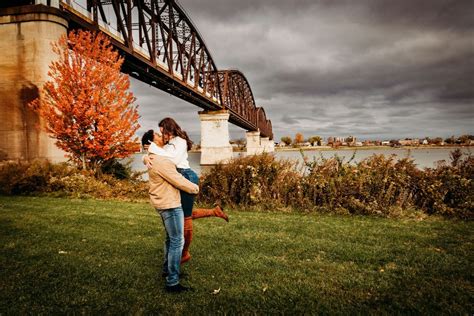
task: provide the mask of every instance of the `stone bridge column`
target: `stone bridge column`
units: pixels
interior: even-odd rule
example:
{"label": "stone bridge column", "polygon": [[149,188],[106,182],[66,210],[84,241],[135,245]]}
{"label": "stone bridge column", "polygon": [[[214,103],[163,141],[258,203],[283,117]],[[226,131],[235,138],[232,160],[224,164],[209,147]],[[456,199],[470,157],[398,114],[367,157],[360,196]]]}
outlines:
{"label": "stone bridge column", "polygon": [[201,165],[213,165],[221,163],[225,163],[233,157],[233,150],[230,144],[228,122],[230,114],[225,110],[221,111],[203,111],[199,112],[201,124]]}
{"label": "stone bridge column", "polygon": [[260,131],[250,131],[246,132],[246,151],[247,155],[252,155],[259,154],[263,152],[263,148],[261,144]]}
{"label": "stone bridge column", "polygon": [[61,35],[66,34],[68,25],[67,21],[55,14],[57,9],[47,7],[40,12],[24,13],[14,8],[0,9],[0,67],[1,71],[0,80],[0,160],[29,160],[38,158],[56,161],[64,160],[64,153],[55,146],[53,140],[44,132],[37,128],[45,123],[28,107],[28,103],[37,97],[43,84],[47,79],[47,73],[51,62],[56,56],[51,50],[51,41],[57,41]]}
{"label": "stone bridge column", "polygon": [[250,132],[246,132],[246,138],[247,142],[246,147],[247,151],[247,155],[251,155],[260,154],[264,152],[268,153],[273,152],[274,152],[274,142],[267,137],[261,137],[259,131],[248,131]]}
{"label": "stone bridge column", "polygon": [[270,137],[262,137],[261,140],[261,146],[263,147],[263,151],[267,153],[270,153],[275,151],[274,146],[274,141],[270,139],[268,138]]}

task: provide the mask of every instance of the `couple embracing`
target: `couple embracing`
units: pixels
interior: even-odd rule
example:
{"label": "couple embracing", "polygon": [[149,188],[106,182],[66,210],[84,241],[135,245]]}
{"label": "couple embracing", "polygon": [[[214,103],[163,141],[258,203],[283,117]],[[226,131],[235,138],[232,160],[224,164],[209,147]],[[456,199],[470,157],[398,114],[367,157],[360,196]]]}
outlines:
{"label": "couple embracing", "polygon": [[151,203],[161,217],[166,233],[164,249],[164,260],[162,272],[162,276],[166,278],[166,291],[171,292],[183,292],[191,289],[180,284],[180,266],[191,259],[189,249],[193,234],[193,219],[212,216],[219,217],[228,221],[228,217],[218,205],[213,209],[193,209],[194,199],[199,190],[197,174],[189,167],[188,152],[191,148],[192,142],[188,136],[172,118],[165,118],[158,123],[159,130],[149,130],[142,136],[142,145],[148,152],[142,160],[148,168],[150,188],[149,192]]}

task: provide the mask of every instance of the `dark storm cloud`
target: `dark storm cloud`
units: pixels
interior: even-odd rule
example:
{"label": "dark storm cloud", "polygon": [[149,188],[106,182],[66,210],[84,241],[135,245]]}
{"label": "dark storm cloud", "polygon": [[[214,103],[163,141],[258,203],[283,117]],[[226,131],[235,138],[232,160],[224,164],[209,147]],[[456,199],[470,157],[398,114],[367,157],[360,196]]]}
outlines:
{"label": "dark storm cloud", "polygon": [[250,15],[257,15],[262,12],[268,12],[273,10],[290,15],[304,13],[311,9],[322,11],[323,15],[328,13],[331,18],[335,12],[341,12],[348,15],[357,14],[371,19],[380,24],[390,23],[395,24],[401,23],[414,25],[418,27],[434,27],[468,29],[472,29],[473,5],[471,0],[419,0],[415,1],[371,0],[360,1],[346,0],[294,0],[290,1],[284,0],[242,0],[238,1],[226,0],[217,1],[213,0],[202,0],[198,1],[188,0],[179,0],[193,20],[198,19],[194,15],[215,21],[223,22],[235,20]]}
{"label": "dark storm cloud", "polygon": [[[474,132],[471,126],[474,119],[474,16],[474,2],[470,0],[396,0],[369,0],[363,1],[335,0],[315,1],[199,0],[181,0],[180,2],[201,33],[219,69],[236,68],[242,71],[251,85],[257,104],[264,107],[268,118],[272,120],[275,138],[302,132],[305,136],[360,135],[367,138],[442,136]],[[142,125],[152,125],[165,116],[175,117],[192,136],[194,140],[199,141],[198,108],[145,85],[134,83],[133,88],[141,105]],[[231,127],[232,138],[239,138],[244,135],[242,130]]]}

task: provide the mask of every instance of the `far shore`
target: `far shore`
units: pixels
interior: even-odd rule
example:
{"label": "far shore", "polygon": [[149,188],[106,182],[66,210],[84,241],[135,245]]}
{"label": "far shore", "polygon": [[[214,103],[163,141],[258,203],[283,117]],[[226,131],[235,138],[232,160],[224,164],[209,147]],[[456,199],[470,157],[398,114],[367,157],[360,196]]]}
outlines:
{"label": "far shore", "polygon": [[[337,147],[325,146],[301,147],[275,147],[275,152],[282,152],[301,151],[299,150],[308,151],[326,151],[343,150],[347,151],[370,150],[382,150],[386,149],[411,150],[436,149],[445,149],[466,148],[470,148],[474,146],[462,145],[446,145],[442,146],[436,145],[421,145],[419,146],[403,146],[399,147],[383,146],[341,146]],[[244,152],[247,150],[244,148],[234,148],[232,152]],[[200,153],[200,150],[192,150],[189,152],[196,153]]]}
{"label": "far shore", "polygon": [[384,146],[341,146],[337,147],[325,146],[303,147],[275,147],[275,151],[301,151],[299,150],[308,151],[313,151],[315,150],[320,151],[349,150],[347,151],[362,150],[379,150],[388,149],[411,150],[434,149],[446,149],[453,148],[451,149],[460,148],[469,148],[473,146],[469,146],[456,145],[448,146],[425,145],[418,146],[402,146],[398,147]]}

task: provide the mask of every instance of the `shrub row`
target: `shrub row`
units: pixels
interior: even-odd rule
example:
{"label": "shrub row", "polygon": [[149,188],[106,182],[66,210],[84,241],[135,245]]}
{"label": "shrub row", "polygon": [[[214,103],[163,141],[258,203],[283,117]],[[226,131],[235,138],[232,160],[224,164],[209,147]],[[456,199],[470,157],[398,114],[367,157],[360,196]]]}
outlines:
{"label": "shrub row", "polygon": [[[273,155],[267,154],[234,159],[229,164],[216,166],[201,176],[201,191],[197,201],[202,204],[210,204],[219,203],[225,206],[269,210],[289,210],[320,211],[336,213],[389,216],[428,215],[432,214],[469,219],[474,218],[474,158],[470,154],[463,156],[460,151],[453,151],[450,164],[440,162],[436,168],[418,169],[412,160],[406,159],[397,160],[395,156],[374,155],[356,164],[345,161],[337,156],[327,159],[322,157],[311,161],[305,157],[303,165],[293,161],[276,159]],[[116,176],[105,174],[97,175],[66,164],[53,164],[43,161],[37,161],[30,163],[0,163],[0,194],[14,195],[25,194],[45,194],[59,196],[84,197],[104,199],[148,200],[148,184],[140,179],[139,174],[134,174],[121,167],[111,166]]]}
{"label": "shrub row", "polygon": [[[124,172],[124,168],[119,168],[119,175],[102,174],[98,175],[92,172],[80,170],[65,163],[57,164],[53,164],[46,161],[34,161],[32,162],[8,162],[0,164],[0,194],[9,195],[21,195],[44,194],[59,196],[67,196],[80,198],[117,199],[129,200],[129,201],[146,199],[148,196],[148,184],[140,180],[137,174],[131,174]],[[129,179],[123,179],[126,174]]]}
{"label": "shrub row", "polygon": [[474,195],[474,157],[468,155],[463,157],[460,151],[454,151],[451,155],[451,164],[439,163],[436,168],[418,169],[413,160],[407,159],[397,160],[395,156],[374,155],[356,164],[344,160],[336,156],[330,159],[320,158],[310,161],[305,157],[303,166],[294,162],[277,160],[273,155],[267,154],[236,159],[225,165],[216,166],[201,177],[201,192],[198,199],[203,203],[211,204],[217,201],[225,205],[254,207],[267,210],[288,208],[312,211],[323,211],[356,214],[373,214],[385,216],[404,216],[421,211],[425,214],[433,214],[466,218],[473,218]]}

